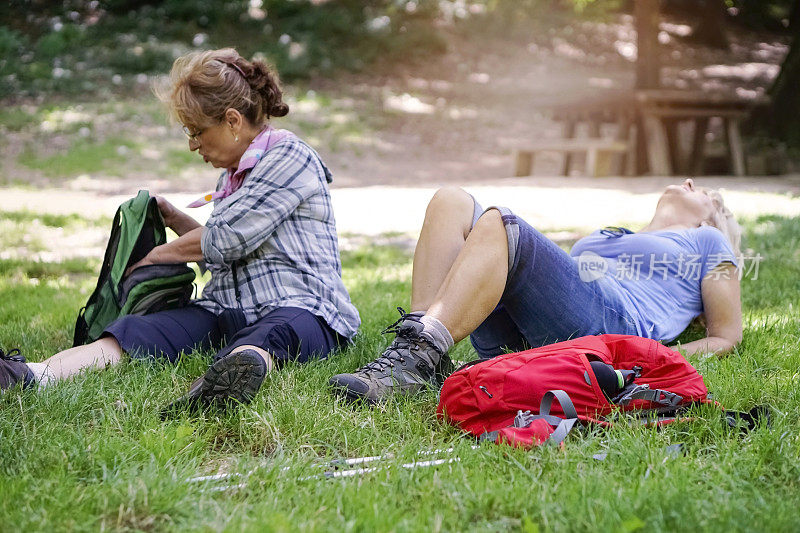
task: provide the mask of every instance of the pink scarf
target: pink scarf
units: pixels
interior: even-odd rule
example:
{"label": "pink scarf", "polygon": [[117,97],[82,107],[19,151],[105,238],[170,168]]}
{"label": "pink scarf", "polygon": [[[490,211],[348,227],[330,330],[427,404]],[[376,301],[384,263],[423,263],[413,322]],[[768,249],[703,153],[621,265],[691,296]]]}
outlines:
{"label": "pink scarf", "polygon": [[222,199],[230,195],[241,187],[246,173],[252,169],[274,145],[290,136],[295,135],[291,132],[286,130],[276,130],[269,125],[257,135],[239,160],[238,168],[229,168],[222,187],[217,191],[207,194],[191,203],[186,207],[193,208],[202,206],[212,201]]}

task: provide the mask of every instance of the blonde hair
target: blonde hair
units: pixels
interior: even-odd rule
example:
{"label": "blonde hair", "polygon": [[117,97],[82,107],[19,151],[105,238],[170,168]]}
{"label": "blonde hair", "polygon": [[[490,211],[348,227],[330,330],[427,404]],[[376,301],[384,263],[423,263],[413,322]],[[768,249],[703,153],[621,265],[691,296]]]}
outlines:
{"label": "blonde hair", "polygon": [[714,206],[714,211],[710,220],[709,224],[715,227],[721,231],[730,243],[736,257],[741,256],[741,237],[742,231],[733,214],[725,205],[721,195],[717,190],[700,187],[698,189],[710,197]]}
{"label": "blonde hair", "polygon": [[163,80],[153,87],[154,93],[168,108],[172,118],[192,129],[202,129],[216,124],[223,120],[227,109],[232,108],[238,111],[252,124],[257,126],[262,124],[271,117],[285,116],[289,111],[288,105],[282,101],[282,91],[277,73],[261,60],[247,61],[232,48],[190,53],[175,59],[168,80]]}

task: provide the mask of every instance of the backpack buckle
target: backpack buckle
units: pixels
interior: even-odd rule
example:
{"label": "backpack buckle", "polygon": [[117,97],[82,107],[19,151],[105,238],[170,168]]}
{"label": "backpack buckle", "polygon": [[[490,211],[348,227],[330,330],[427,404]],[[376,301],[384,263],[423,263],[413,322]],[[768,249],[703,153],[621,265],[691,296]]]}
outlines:
{"label": "backpack buckle", "polygon": [[533,415],[530,410],[523,411],[519,409],[514,419],[513,427],[520,428],[525,428],[529,426],[537,417],[537,415]]}
{"label": "backpack buckle", "polygon": [[645,384],[641,384],[624,391],[612,400],[615,403],[624,406],[628,405],[632,400],[644,400],[670,407],[675,407],[683,400],[682,396],[664,390],[656,389],[650,389],[649,385]]}

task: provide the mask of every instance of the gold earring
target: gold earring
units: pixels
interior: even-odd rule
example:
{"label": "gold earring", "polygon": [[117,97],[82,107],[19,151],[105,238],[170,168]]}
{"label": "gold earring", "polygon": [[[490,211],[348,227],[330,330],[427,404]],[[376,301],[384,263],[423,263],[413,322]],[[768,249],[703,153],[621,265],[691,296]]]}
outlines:
{"label": "gold earring", "polygon": [[238,142],[239,139],[237,135],[234,134],[234,141],[237,142]]}

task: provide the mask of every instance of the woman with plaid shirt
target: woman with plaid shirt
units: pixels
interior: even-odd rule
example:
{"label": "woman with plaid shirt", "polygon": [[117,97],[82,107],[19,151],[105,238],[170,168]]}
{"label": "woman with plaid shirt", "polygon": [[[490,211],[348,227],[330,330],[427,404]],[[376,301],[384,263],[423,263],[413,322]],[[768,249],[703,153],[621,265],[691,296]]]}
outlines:
{"label": "woman with plaid shirt", "polygon": [[155,248],[130,270],[149,264],[203,261],[212,275],[201,296],[187,307],[143,316],[125,316],[110,325],[98,341],[61,352],[42,363],[0,360],[16,378],[9,383],[43,384],[71,376],[85,369],[119,363],[124,352],[134,357],[177,359],[181,352],[196,349],[218,349],[211,367],[176,404],[199,405],[233,398],[244,403],[253,399],[267,372],[289,360],[303,362],[325,356],[352,339],[361,321],[342,281],[336,230],[328,186],[333,178],[315,150],[290,132],[271,128],[268,118],[285,116],[288,112],[276,74],[260,61],[246,61],[233,48],[188,54],[175,61],[168,84],[155,92],[183,126],[191,149],[214,167],[224,169],[215,191],[190,204],[193,208],[213,201],[215,207],[204,226],[159,197],[158,204],[166,223],[180,238]]}

